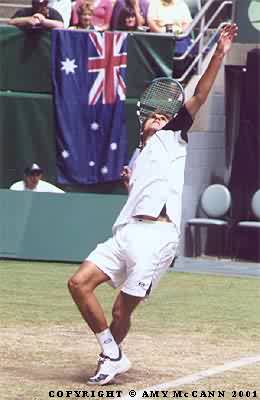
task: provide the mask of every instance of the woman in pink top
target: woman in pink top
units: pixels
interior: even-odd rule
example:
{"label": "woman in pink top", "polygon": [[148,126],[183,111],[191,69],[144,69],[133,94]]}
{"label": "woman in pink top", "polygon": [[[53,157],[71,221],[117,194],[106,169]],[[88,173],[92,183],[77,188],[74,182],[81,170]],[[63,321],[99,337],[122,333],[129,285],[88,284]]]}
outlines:
{"label": "woman in pink top", "polygon": [[113,6],[112,0],[76,0],[76,4],[73,8],[72,15],[72,24],[77,26],[78,22],[78,10],[82,4],[86,2],[94,4],[93,5],[94,9],[92,19],[92,24],[96,30],[103,31],[108,29],[109,27],[112,14]]}

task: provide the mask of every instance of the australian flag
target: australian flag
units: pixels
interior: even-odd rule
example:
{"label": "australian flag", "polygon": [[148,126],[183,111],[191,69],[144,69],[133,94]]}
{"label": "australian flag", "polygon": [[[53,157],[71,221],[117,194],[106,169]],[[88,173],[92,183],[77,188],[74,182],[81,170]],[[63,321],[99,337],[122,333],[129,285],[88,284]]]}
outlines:
{"label": "australian flag", "polygon": [[127,159],[127,137],[125,111],[126,74],[127,54],[127,34],[123,32],[94,32],[53,30],[52,35],[52,74],[57,130],[57,155],[58,181],[62,184],[91,184],[112,181],[120,179],[120,174]]}

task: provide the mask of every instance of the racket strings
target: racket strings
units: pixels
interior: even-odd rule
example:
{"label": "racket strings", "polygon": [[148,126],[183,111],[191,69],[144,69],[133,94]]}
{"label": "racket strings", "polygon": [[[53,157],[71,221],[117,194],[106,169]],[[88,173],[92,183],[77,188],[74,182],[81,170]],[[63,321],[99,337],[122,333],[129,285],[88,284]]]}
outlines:
{"label": "racket strings", "polygon": [[143,94],[140,99],[139,106],[139,117],[142,121],[147,118],[150,113],[155,111],[160,112],[167,114],[172,115],[176,114],[182,106],[184,99],[184,94],[182,89],[180,85],[176,83],[171,80],[161,80],[154,82],[147,88]]}
{"label": "racket strings", "polygon": [[153,85],[144,93],[144,97],[149,98],[165,98],[170,97],[174,99],[178,99],[181,95],[182,93],[178,85],[173,85],[171,83],[170,87],[169,84],[158,83],[158,84]]}

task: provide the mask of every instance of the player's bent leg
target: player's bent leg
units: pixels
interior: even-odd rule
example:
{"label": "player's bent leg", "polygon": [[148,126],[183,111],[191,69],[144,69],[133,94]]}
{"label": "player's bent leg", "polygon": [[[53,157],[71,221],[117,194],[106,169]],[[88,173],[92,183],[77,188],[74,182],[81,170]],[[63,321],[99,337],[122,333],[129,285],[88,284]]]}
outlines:
{"label": "player's bent leg", "polygon": [[74,301],[78,307],[84,319],[87,323],[91,330],[95,333],[97,333],[107,329],[108,325],[102,308],[99,303],[94,293],[95,288],[102,283],[108,281],[110,278],[93,263],[89,261],[84,261],[77,272],[69,279],[68,283],[68,287],[72,297]]}
{"label": "player's bent leg", "polygon": [[121,291],[117,297],[113,306],[112,313],[112,318],[113,316],[112,322],[110,326],[110,329],[115,340],[119,345],[126,336],[130,328],[131,322],[131,315],[137,306],[143,299],[142,297],[138,297],[132,296]]}
{"label": "player's bent leg", "polygon": [[[122,341],[129,331],[131,314],[142,299],[142,298],[131,296],[121,291],[117,297],[112,310],[113,320],[110,327],[111,333],[115,340],[118,344]],[[97,372],[93,377],[89,379],[88,383],[98,385],[104,385],[112,381],[116,376],[126,372],[130,369],[131,363],[121,349],[119,349],[119,355],[116,359],[114,358],[108,357],[103,354],[101,354],[99,359]]]}

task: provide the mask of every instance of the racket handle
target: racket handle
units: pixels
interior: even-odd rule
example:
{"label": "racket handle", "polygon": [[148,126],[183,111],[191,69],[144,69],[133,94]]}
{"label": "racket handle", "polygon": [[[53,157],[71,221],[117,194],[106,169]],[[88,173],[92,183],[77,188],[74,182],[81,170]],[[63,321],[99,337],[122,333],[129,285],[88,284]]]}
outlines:
{"label": "racket handle", "polygon": [[135,162],[139,155],[141,151],[140,148],[136,148],[132,156],[129,161],[128,166],[132,171]]}

